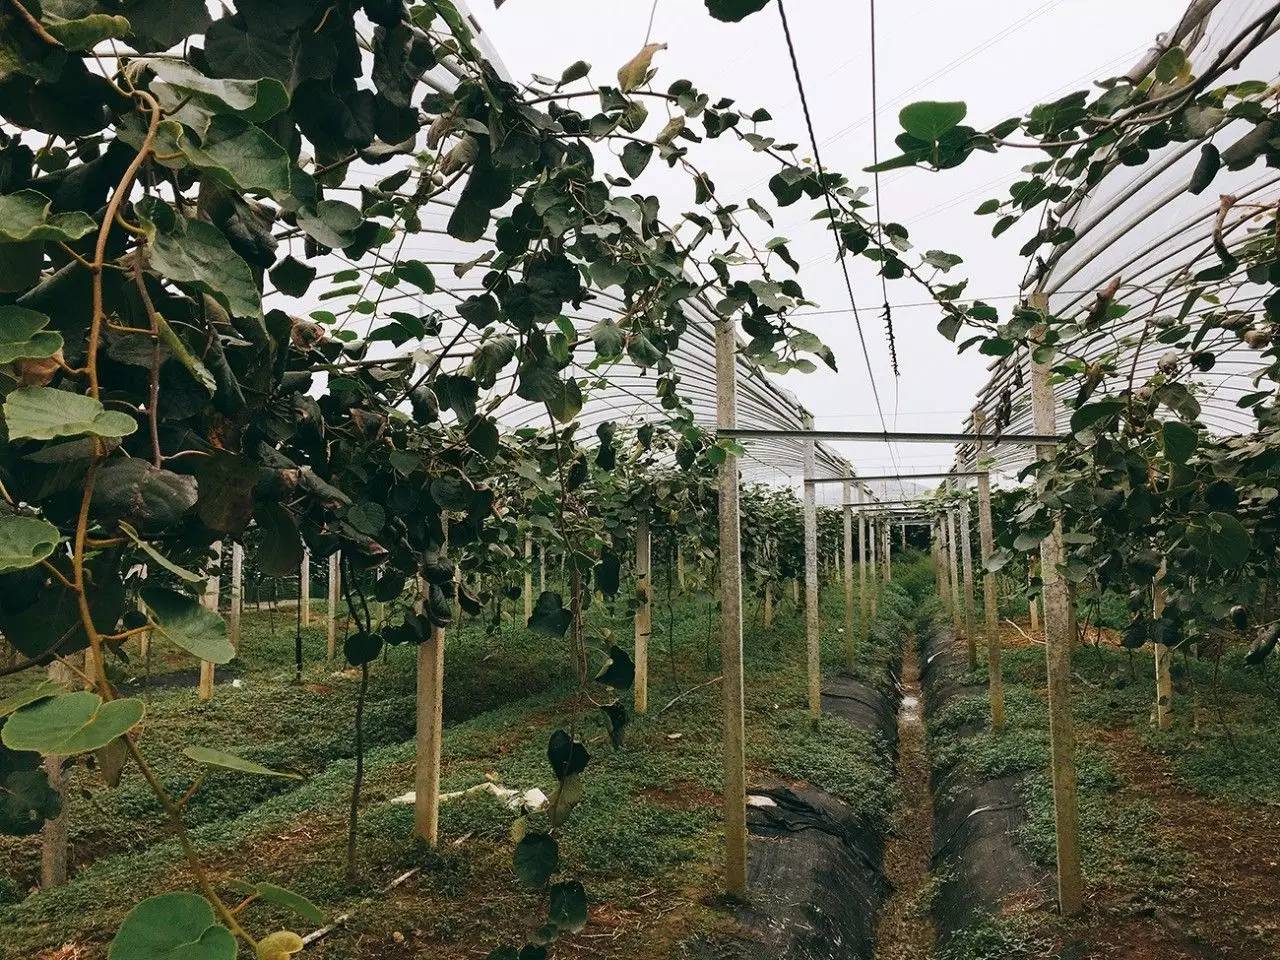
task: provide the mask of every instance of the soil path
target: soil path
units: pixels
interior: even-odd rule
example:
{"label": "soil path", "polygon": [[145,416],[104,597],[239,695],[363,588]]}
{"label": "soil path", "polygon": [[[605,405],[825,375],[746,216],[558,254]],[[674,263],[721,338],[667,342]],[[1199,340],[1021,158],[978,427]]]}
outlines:
{"label": "soil path", "polygon": [[898,717],[898,751],[897,766],[900,800],[885,851],[885,874],[894,887],[879,916],[876,935],[876,955],[879,960],[929,960],[935,940],[935,933],[924,897],[928,890],[933,842],[933,814],[919,677],[919,661],[914,637],[908,637],[905,644],[901,671],[902,697]]}

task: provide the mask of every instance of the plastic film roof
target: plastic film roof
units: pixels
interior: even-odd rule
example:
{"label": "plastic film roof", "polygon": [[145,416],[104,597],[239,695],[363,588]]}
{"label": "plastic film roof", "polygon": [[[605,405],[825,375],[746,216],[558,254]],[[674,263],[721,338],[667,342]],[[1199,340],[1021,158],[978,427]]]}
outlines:
{"label": "plastic film roof", "polygon": [[[466,177],[421,209],[422,231],[406,236],[396,254],[398,240],[355,261],[335,252],[320,276],[356,267],[366,279],[398,258],[417,258],[432,268],[438,289],[431,294],[384,291],[364,278],[367,298],[377,300],[382,315],[388,310],[406,310],[435,317],[440,333],[416,344],[415,360],[424,367],[448,344],[452,344],[438,370],[442,373],[464,369],[481,337],[457,317],[456,307],[465,297],[480,291],[485,265],[467,266],[493,247],[492,230],[477,243],[466,243],[449,236],[445,228]],[[668,417],[655,393],[656,376],[625,359],[589,370],[580,365],[571,368],[583,389],[584,405],[578,418],[581,440],[593,439],[596,426],[608,420],[628,427]],[[716,423],[715,315],[708,302],[685,302],[688,326],[678,346],[669,356],[680,379],[680,393],[699,424],[713,429]],[[737,426],[772,429],[803,429],[806,415],[804,408],[741,351],[737,357]],[[745,480],[784,482],[800,475],[805,443],[797,440],[768,440],[749,443],[740,462]],[[510,429],[548,426],[546,406],[515,397],[515,374],[510,368],[491,391],[499,421]],[[621,315],[624,303],[610,291],[592,290],[595,298],[568,314],[580,341],[590,342],[589,330],[600,320]],[[353,163],[346,182],[349,190],[372,186],[413,161],[398,156],[383,164]],[[848,477],[849,463],[824,444],[816,444],[816,476]],[[457,4],[473,28],[478,46],[503,78],[511,78],[499,55],[463,3]],[[442,62],[424,80],[439,92],[452,91],[462,74],[456,63]],[[364,337],[379,322],[373,317],[348,313],[337,324]],[[385,343],[370,344],[370,359],[401,357],[414,343],[396,349]],[[317,293],[310,293],[300,302],[305,309],[332,309]]]}
{"label": "plastic film roof", "polygon": [[[1118,166],[1086,195],[1069,198],[1059,209],[1062,223],[1075,231],[1075,238],[1054,249],[1039,287],[1048,297],[1049,309],[1057,316],[1079,315],[1093,303],[1097,292],[1119,277],[1118,300],[1131,307],[1129,314],[1105,328],[1063,343],[1060,351],[1089,361],[1119,350],[1122,371],[1133,365],[1139,379],[1151,374],[1167,347],[1151,335],[1140,337],[1148,320],[1180,313],[1187,291],[1185,283],[1196,271],[1220,262],[1211,242],[1222,194],[1234,195],[1242,204],[1274,204],[1280,197],[1280,171],[1255,165],[1240,171],[1221,170],[1210,188],[1198,197],[1186,191],[1200,154],[1200,140],[1154,149],[1148,162],[1138,167]],[[1163,51],[1176,44],[1184,46],[1196,75],[1217,62],[1240,61],[1213,86],[1248,79],[1274,81],[1280,68],[1280,17],[1266,18],[1274,6],[1273,0],[1196,0],[1128,76],[1141,80]],[[1219,436],[1246,432],[1254,426],[1251,412],[1236,407],[1238,397],[1253,390],[1252,376],[1264,365],[1257,354],[1228,332],[1214,329],[1200,346],[1217,354],[1214,369],[1191,376],[1202,410],[1200,421]],[[1004,432],[1031,433],[1030,378],[1026,376],[1027,354],[1020,352],[992,363],[990,378],[976,399],[992,425],[1002,393],[1008,390],[1013,414]],[[1255,309],[1269,292],[1239,276],[1225,286],[1220,304],[1197,303],[1187,316],[1194,330],[1195,318],[1211,311]],[[987,451],[994,469],[1016,469],[1034,459],[1033,447],[1001,445]],[[1238,205],[1225,217],[1224,236],[1229,245],[1242,239],[1258,209]],[[1254,127],[1247,121],[1234,120],[1219,128],[1211,140],[1222,151]],[[1058,432],[1065,432],[1072,412],[1063,401],[1076,390],[1074,383],[1057,386]],[[1261,37],[1262,42],[1241,58],[1240,54]]]}

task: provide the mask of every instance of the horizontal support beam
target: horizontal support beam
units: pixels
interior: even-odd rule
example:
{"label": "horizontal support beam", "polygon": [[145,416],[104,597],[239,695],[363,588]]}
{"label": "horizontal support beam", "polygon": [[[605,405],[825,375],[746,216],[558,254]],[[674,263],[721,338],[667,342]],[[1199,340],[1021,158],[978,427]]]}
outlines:
{"label": "horizontal support beam", "polygon": [[[885,507],[913,507],[922,511],[929,508],[917,500],[892,500],[890,501],[874,501],[852,502],[843,504],[844,506],[855,507],[859,507],[869,509]],[[943,504],[935,504],[940,507]]]}
{"label": "horizontal support beam", "polygon": [[920,443],[967,444],[979,441],[994,444],[1021,444],[1025,445],[1056,444],[1067,438],[1054,435],[1017,434],[986,434],[931,432],[896,432],[778,429],[722,428],[717,431],[717,435],[723,438],[744,440],[757,439],[778,439]]}
{"label": "horizontal support beam", "polygon": [[820,478],[806,479],[806,483],[816,484],[831,483],[863,483],[875,481],[893,481],[923,479],[942,479],[960,477],[976,477],[988,475],[988,471],[953,471],[942,473],[893,474],[839,478]]}

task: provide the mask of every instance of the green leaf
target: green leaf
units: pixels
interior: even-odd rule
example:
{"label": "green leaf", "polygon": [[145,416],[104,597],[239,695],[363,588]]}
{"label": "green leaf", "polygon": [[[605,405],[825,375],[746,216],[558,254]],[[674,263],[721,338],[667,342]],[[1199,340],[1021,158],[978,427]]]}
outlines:
{"label": "green leaf", "polygon": [[244,120],[256,123],[272,118],[289,107],[289,96],[282,83],[275,79],[216,79],[205,76],[185,61],[165,59],[147,59],[142,62],[158,79],[178,92],[177,101],[191,95],[193,100],[212,112],[237,114]]}
{"label": "green leaf", "polygon": [[634,684],[635,674],[635,666],[630,655],[620,647],[614,645],[609,648],[609,660],[598,673],[595,679],[599,682],[618,690],[630,690]]}
{"label": "green leaf", "polygon": [[136,41],[135,50],[162,50],[174,46],[187,37],[204,31],[212,23],[204,0],[125,0],[120,10],[130,21]]}
{"label": "green leaf", "polygon": [[647,166],[654,152],[654,148],[651,144],[634,141],[628,141],[624,146],[621,152],[621,165],[628,176],[634,179],[639,176]]}
{"label": "green leaf", "polygon": [[15,306],[0,306],[0,364],[7,364],[19,359],[39,359],[51,357],[63,348],[63,339],[61,333],[43,330],[48,325],[50,318],[43,313]]}
{"label": "green leaf", "polygon": [[0,518],[0,573],[33,567],[51,555],[62,538],[56,527],[46,521],[34,517],[3,514]]}
{"label": "green leaf", "polygon": [[204,33],[204,56],[212,72],[224,76],[244,79],[273,78],[282,82],[291,81],[296,53],[291,41],[291,34],[267,30],[255,30],[242,14],[228,13],[210,26]]}
{"label": "green leaf", "polygon": [[539,595],[527,625],[533,631],[557,637],[563,637],[567,631],[572,618],[569,610],[565,608],[560,595],[550,591],[544,591]]}
{"label": "green leaf", "polygon": [[319,925],[325,922],[326,916],[322,910],[309,899],[289,889],[266,882],[251,883],[243,881],[233,880],[229,884],[239,892],[283,907],[297,914],[312,923]]}
{"label": "green leaf", "polygon": [[235,650],[227,639],[225,622],[219,614],[202,606],[197,600],[185,595],[162,587],[146,587],[141,592],[142,598],[150,612],[156,633],[201,660],[217,664],[225,664],[234,658]]}
{"label": "green leaf", "polygon": [[151,248],[150,266],[158,273],[175,283],[188,285],[214,297],[235,317],[262,320],[261,298],[252,271],[247,262],[234,251],[221,231],[209,223],[176,217],[173,230],[157,230]]}
{"label": "green leaf", "polygon": [[622,331],[611,318],[605,318],[593,326],[590,332],[597,355],[605,359],[619,359],[622,355],[625,343],[625,337]]}
{"label": "green leaf", "polygon": [[53,214],[49,213],[52,203],[50,199],[33,190],[23,190],[13,194],[0,195],[0,243],[18,243],[30,241],[71,241],[81,238],[97,229],[97,224],[89,215],[81,211]]}
{"label": "green leaf", "polygon": [[119,456],[111,458],[100,468],[91,499],[95,516],[103,523],[123,520],[146,533],[163,531],[179,523],[197,502],[197,484],[194,478],[156,467],[141,458]]}
{"label": "green leaf", "polygon": [[141,700],[128,698],[105,702],[96,694],[86,691],[58,695],[26,706],[11,715],[0,732],[4,745],[14,750],[35,751],[45,755],[70,756],[98,750],[137,725],[146,711]]}
{"label": "green leaf", "polygon": [[426,264],[418,260],[406,260],[398,263],[395,269],[398,276],[417,287],[425,293],[430,294],[436,291],[436,283],[433,273]]}
{"label": "green leaf", "polygon": [[1190,63],[1186,53],[1181,47],[1172,46],[1162,54],[1155,67],[1155,78],[1162,83],[1168,83],[1190,74]]}
{"label": "green leaf", "polygon": [[550,877],[559,869],[558,846],[554,838],[547,834],[539,832],[526,833],[517,845],[514,854],[514,865],[517,876],[526,886],[537,888],[544,886]]}
{"label": "green leaf", "polygon": [[268,272],[272,283],[278,291],[292,297],[302,297],[317,275],[316,267],[299,261],[289,254]]}
{"label": "green leaf", "polygon": [[923,101],[908,105],[900,111],[899,120],[904,130],[913,137],[925,143],[936,143],[945,133],[959,125],[968,112],[965,102],[947,102]]}
{"label": "green leaf", "polygon": [[10,393],[3,405],[5,421],[10,439],[48,440],[89,434],[109,438],[120,438],[134,433],[138,427],[134,418],[122,412],[105,410],[99,401],[84,395],[47,387],[24,387]]}
{"label": "green leaf", "polygon": [[737,22],[742,20],[746,17],[763,9],[768,5],[769,0],[705,0],[708,11],[715,19],[726,22]]}
{"label": "green leaf", "polygon": [[227,752],[205,747],[192,746],[184,748],[183,753],[189,758],[203,765],[221,768],[252,775],[293,779],[303,779],[297,774],[277,771],[252,761]]}
{"label": "green leaf", "polygon": [[370,537],[378,537],[386,523],[386,514],[381,505],[372,501],[363,501],[352,505],[347,512],[346,519],[349,524],[359,532]]}
{"label": "green leaf", "polygon": [[254,519],[262,533],[257,561],[263,573],[268,576],[275,577],[293,576],[297,574],[303,557],[303,548],[295,519],[288,509],[276,503],[258,503],[254,509]]}
{"label": "green leaf", "polygon": [[1234,517],[1226,513],[1216,512],[1210,514],[1204,522],[1195,524],[1188,529],[1188,539],[1197,550],[1210,556],[1225,568],[1231,569],[1244,565],[1252,548],[1252,539],[1247,529]]}
{"label": "green leaf", "polygon": [[43,680],[34,686],[30,687],[0,701],[0,719],[6,717],[24,706],[65,692],[63,686],[55,681]]}
{"label": "green leaf", "polygon": [[61,812],[61,794],[49,786],[47,775],[38,756],[31,752],[12,751],[0,746],[0,836],[27,836],[38,832],[47,820],[55,817]]}
{"label": "green leaf", "polygon": [[1086,404],[1075,411],[1071,419],[1071,429],[1073,433],[1079,433],[1106,421],[1113,417],[1118,415],[1125,405],[1123,401],[1116,399],[1105,399],[1092,403]]}
{"label": "green leaf", "polygon": [[125,17],[99,13],[94,13],[87,16],[75,19],[57,21],[51,20],[45,23],[47,31],[69,51],[85,51],[90,50],[99,43],[111,39],[122,39],[130,35],[131,29],[130,23]]}
{"label": "green leaf", "polygon": [[126,916],[109,948],[107,960],[236,960],[238,949],[236,938],[228,929],[216,923],[213,908],[203,897],[189,893],[177,892],[154,896],[142,901]]}
{"label": "green leaf", "polygon": [[176,145],[191,165],[207,172],[229,187],[243,191],[263,193],[278,199],[289,195],[291,179],[289,157],[283,148],[260,128],[234,115],[219,115],[212,118],[200,144],[194,144],[184,135]]}
{"label": "green leaf", "polygon": [[1169,421],[1162,424],[1161,432],[1162,450],[1167,460],[1172,463],[1181,465],[1186,463],[1194,452],[1197,444],[1198,432],[1195,428],[1180,421]]}
{"label": "green leaf", "polygon": [[588,919],[588,904],[584,887],[578,880],[554,884],[550,889],[549,919],[558,929],[572,933],[580,931],[586,924]]}
{"label": "green leaf", "polygon": [[471,508],[475,494],[475,488],[467,478],[459,473],[448,473],[435,477],[430,484],[431,497],[442,510],[462,512]]}
{"label": "green leaf", "polygon": [[189,570],[175,563],[167,558],[148,542],[140,537],[137,532],[129,523],[121,521],[117,523],[121,531],[154,562],[180,579],[188,583],[199,583],[205,579],[202,575]]}

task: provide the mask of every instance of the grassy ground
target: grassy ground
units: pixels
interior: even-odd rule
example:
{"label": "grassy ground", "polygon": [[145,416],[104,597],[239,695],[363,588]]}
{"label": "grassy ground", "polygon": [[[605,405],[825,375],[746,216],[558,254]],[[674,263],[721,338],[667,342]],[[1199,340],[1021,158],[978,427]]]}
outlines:
{"label": "grassy ground", "polygon": [[[194,772],[179,752],[188,743],[235,749],[260,762],[304,775],[302,781],[262,780],[222,772],[208,779],[189,807],[193,835],[221,890],[232,879],[275,881],[310,897],[331,916],[352,911],[356,918],[309,953],[328,958],[439,956],[482,957],[502,941],[518,942],[543,921],[543,895],[517,890],[511,868],[510,812],[485,795],[444,803],[438,852],[412,841],[412,807],[388,802],[413,786],[413,652],[395,648],[374,667],[366,726],[366,781],[359,833],[359,879],[345,876],[346,811],[353,773],[351,727],[356,681],[324,663],[321,630],[303,631],[308,664],[300,683],[293,678],[293,611],[277,613],[274,632],[265,614],[247,613],[240,660],[210,705],[195,702],[193,665],[176,659],[153,663],[142,748],[172,788],[184,790]],[[677,597],[668,610],[659,582],[650,665],[650,714],[632,721],[623,750],[611,749],[600,712],[576,707],[565,644],[510,625],[493,637],[475,623],[450,632],[447,647],[443,790],[457,791],[489,779],[506,786],[552,790],[545,743],[552,729],[576,727],[591,751],[585,796],[561,834],[563,876],[583,880],[593,904],[589,927],[559,949],[561,956],[657,957],[694,932],[720,929],[730,922],[716,904],[720,773],[718,667],[714,604],[704,596]],[[0,958],[99,958],[123,915],[146,894],[191,887],[191,879],[156,806],[132,770],[115,790],[104,789],[90,770],[76,770],[70,817],[77,874],[62,888],[28,894],[39,861],[37,840],[7,841],[0,849],[1,899]],[[749,776],[809,780],[850,802],[873,823],[886,823],[896,797],[885,746],[834,720],[823,720],[816,729],[806,720],[802,617],[784,603],[771,631],[753,620],[745,630]],[[859,650],[859,673],[882,683],[899,643],[889,615]],[[591,635],[629,637],[628,615],[599,606],[591,612]],[[255,903],[245,912],[254,930],[296,921]],[[842,623],[842,590],[823,587],[824,624]],[[830,670],[841,656],[837,628],[828,627],[824,645]],[[391,879],[415,867],[422,871],[388,893],[381,892]]]}
{"label": "grassy ground", "polygon": [[[1174,728],[1166,733],[1154,730],[1150,720],[1154,691],[1152,658],[1146,652],[1129,654],[1104,640],[1078,649],[1074,658],[1073,712],[1077,732],[1082,856],[1087,886],[1085,915],[1067,924],[1040,908],[985,921],[953,940],[943,960],[999,960],[1052,956],[1075,940],[1090,947],[1063,956],[1169,960],[1206,957],[1245,958],[1280,956],[1280,924],[1274,917],[1274,897],[1280,883],[1275,854],[1280,828],[1280,729],[1274,686],[1241,664],[1243,649],[1227,655],[1221,668],[1178,654]],[[1018,839],[1036,862],[1050,870],[1054,863],[1054,823],[1049,779],[1043,648],[1010,628],[1003,665],[1009,721],[1007,733],[957,738],[951,733],[967,721],[985,722],[987,706],[984,695],[956,700],[932,720],[930,742],[934,765],[967,764],[989,777],[1022,774],[1029,819]],[[985,666],[968,679],[985,685]]]}

